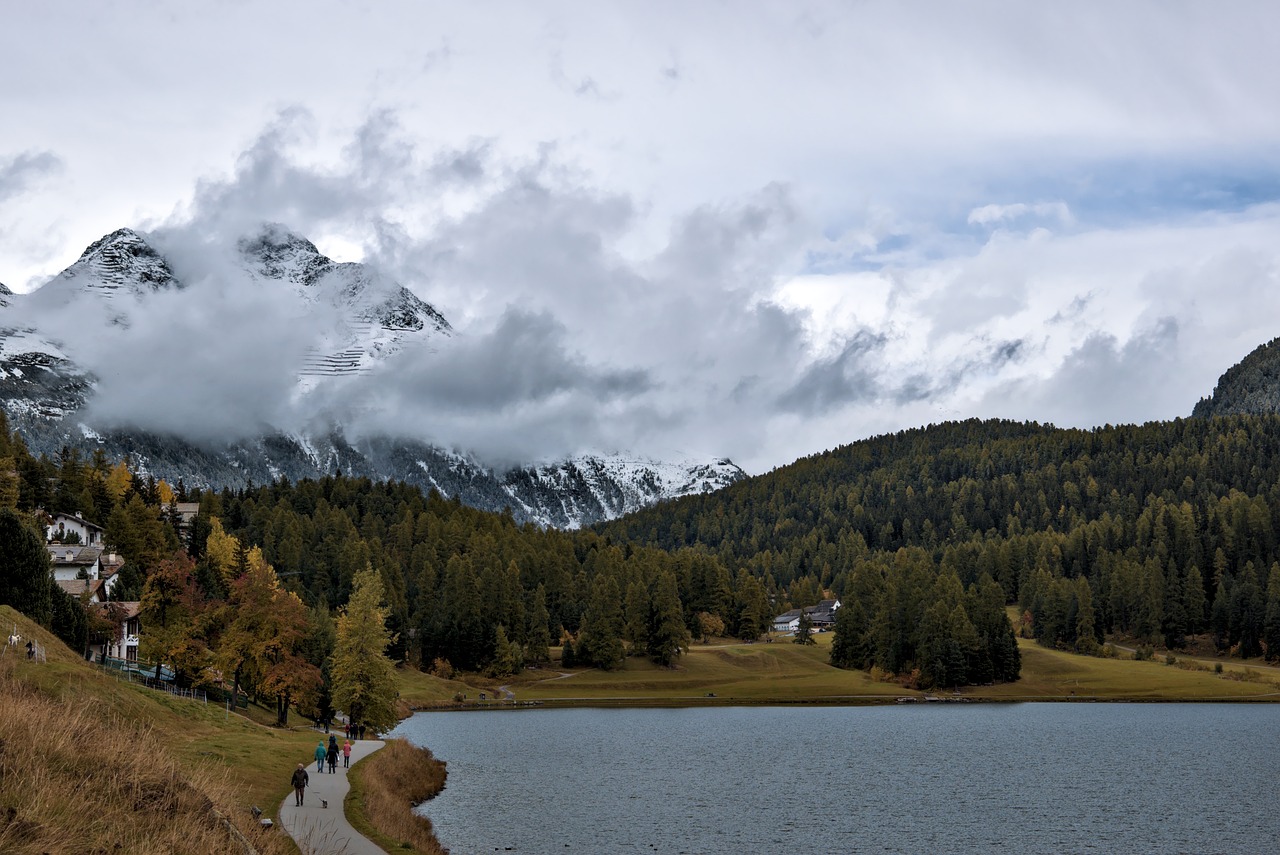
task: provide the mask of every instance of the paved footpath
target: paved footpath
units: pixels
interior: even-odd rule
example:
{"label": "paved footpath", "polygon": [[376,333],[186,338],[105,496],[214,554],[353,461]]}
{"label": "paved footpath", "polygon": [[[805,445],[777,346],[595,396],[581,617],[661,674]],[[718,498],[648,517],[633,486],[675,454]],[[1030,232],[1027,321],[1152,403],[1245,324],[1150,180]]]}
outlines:
{"label": "paved footpath", "polygon": [[[283,829],[296,841],[303,855],[386,855],[385,851],[357,832],[346,819],[343,808],[344,800],[349,790],[346,769],[342,767],[341,756],[335,773],[317,773],[314,757],[306,764],[309,780],[302,807],[295,806],[295,797],[292,790],[282,804],[278,816]],[[353,740],[351,759],[352,766],[360,759],[385,746],[383,740]],[[327,800],[328,808],[322,806],[322,800]]]}

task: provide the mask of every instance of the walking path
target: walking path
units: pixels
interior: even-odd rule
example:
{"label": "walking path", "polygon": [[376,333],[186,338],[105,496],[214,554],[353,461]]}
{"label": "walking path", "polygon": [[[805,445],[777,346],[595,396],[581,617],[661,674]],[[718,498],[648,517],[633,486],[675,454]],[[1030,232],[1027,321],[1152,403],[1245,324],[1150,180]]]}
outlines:
{"label": "walking path", "polygon": [[[357,832],[346,819],[343,806],[349,787],[346,770],[342,765],[341,756],[335,773],[317,773],[314,758],[305,763],[309,778],[302,808],[295,806],[295,797],[292,790],[282,804],[278,816],[283,829],[296,841],[303,855],[386,855],[385,851]],[[351,759],[352,764],[384,746],[383,740],[353,740]],[[327,808],[322,806],[325,799],[328,804]]]}

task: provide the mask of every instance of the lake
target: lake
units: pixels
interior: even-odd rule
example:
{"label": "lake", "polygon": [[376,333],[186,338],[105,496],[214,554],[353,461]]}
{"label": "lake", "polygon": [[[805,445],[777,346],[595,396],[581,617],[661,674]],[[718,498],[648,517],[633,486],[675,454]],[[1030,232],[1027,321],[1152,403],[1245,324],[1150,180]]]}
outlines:
{"label": "lake", "polygon": [[455,855],[512,850],[523,853],[734,853],[1263,853],[1280,851],[1280,820],[1275,789],[1280,765],[1280,707],[1260,705],[1164,704],[933,704],[889,707],[769,707],[658,709],[578,709],[421,713],[401,723],[394,734],[430,748],[449,768],[446,791],[420,808]]}

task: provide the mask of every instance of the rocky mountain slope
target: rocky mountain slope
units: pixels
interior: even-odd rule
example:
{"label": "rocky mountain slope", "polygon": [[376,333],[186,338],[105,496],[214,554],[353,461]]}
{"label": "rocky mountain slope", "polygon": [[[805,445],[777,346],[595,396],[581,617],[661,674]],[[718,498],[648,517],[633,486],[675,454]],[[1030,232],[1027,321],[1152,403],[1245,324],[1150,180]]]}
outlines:
{"label": "rocky mountain slope", "polygon": [[[464,451],[446,450],[421,437],[374,437],[348,442],[340,423],[315,421],[325,427],[303,433],[264,426],[250,438],[194,442],[181,435],[94,423],[92,404],[99,384],[82,344],[96,333],[91,320],[130,334],[138,312],[159,294],[184,301],[197,286],[183,280],[181,258],[168,258],[152,239],[125,228],[92,243],[75,263],[32,294],[14,294],[0,285],[0,406],[34,451],[55,454],[66,445],[106,452],[109,458],[126,458],[143,471],[193,486],[220,487],[327,475],[334,472],[410,482],[487,510],[509,509],[518,520],[570,528],[612,518],[661,500],[714,490],[746,476],[728,460],[670,463],[625,456],[583,456],[557,463],[494,470]],[[230,275],[259,288],[289,289],[291,315],[278,320],[311,336],[295,372],[295,398],[316,395],[341,379],[370,372],[402,352],[430,354],[436,343],[455,334],[443,315],[412,292],[364,264],[333,262],[309,241],[277,225],[268,225],[236,242]]]}
{"label": "rocky mountain slope", "polygon": [[1218,415],[1269,414],[1280,413],[1280,337],[1258,347],[1220,377],[1211,395],[1200,400],[1193,409],[1193,417],[1206,417]]}

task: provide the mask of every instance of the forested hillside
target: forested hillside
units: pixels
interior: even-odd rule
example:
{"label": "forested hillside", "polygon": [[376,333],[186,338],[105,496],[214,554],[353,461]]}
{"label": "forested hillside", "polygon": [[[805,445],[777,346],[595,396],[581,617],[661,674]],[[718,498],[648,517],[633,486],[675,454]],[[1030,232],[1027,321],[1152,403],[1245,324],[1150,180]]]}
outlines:
{"label": "forested hillside", "polygon": [[1200,400],[1193,409],[1193,417],[1205,417],[1220,415],[1267,414],[1280,413],[1280,339],[1273,340],[1257,348],[1221,376],[1211,396]]}
{"label": "forested hillside", "polygon": [[[807,458],[714,494],[669,503],[599,527],[608,536],[674,549],[702,543],[727,566],[741,567],[800,600],[826,586],[853,603],[883,602],[916,573],[955,577],[966,586],[994,579],[1009,602],[1022,605],[1029,631],[1046,643],[1089,650],[1110,631],[1179,648],[1190,633],[1211,632],[1219,647],[1245,656],[1280,653],[1280,416],[1236,416],[1078,430],[1003,421],[971,421],[939,425],[866,440]],[[907,636],[895,639],[864,620],[850,624],[851,662],[921,660],[925,644],[909,628],[925,626],[927,608],[908,605],[915,615],[896,624]]]}

